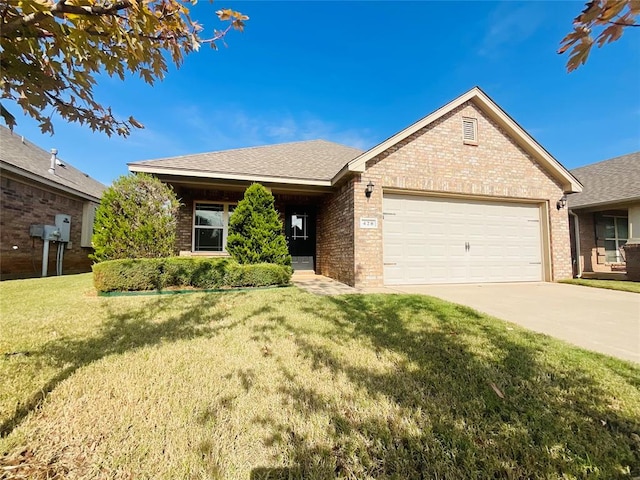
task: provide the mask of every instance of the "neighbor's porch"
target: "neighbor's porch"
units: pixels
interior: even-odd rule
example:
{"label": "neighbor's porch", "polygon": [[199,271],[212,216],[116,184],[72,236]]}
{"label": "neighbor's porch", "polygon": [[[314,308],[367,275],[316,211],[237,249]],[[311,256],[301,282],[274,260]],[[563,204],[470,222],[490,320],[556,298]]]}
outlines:
{"label": "neighbor's porch", "polygon": [[580,276],[584,278],[610,279],[623,280],[627,278],[627,255],[624,247],[632,238],[633,225],[636,225],[636,236],[640,235],[640,204],[628,206],[612,206],[601,210],[590,209],[580,210],[573,212],[576,216],[570,216],[570,227],[572,254],[574,269],[574,276]]}

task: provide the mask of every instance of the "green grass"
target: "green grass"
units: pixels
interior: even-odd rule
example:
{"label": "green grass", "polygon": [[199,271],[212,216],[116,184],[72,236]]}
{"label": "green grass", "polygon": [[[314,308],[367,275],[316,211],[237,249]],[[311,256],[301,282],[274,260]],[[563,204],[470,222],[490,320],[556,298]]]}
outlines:
{"label": "green grass", "polygon": [[560,283],[564,283],[585,286],[615,290],[637,293],[640,293],[640,282],[623,281],[615,280],[578,279],[571,279],[561,280]]}
{"label": "green grass", "polygon": [[640,366],[581,350],[485,316],[470,309],[428,297],[404,295],[364,295],[317,297],[292,287],[275,290],[145,297],[96,297],[88,275],[0,283],[0,426],[0,478],[317,479],[343,478],[534,479],[630,478],[640,475]]}

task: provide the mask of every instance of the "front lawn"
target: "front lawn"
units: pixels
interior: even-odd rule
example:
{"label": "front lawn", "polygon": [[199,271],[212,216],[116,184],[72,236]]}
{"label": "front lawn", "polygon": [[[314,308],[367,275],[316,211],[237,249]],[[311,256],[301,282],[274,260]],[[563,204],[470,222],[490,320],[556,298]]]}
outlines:
{"label": "front lawn", "polygon": [[293,287],[273,290],[143,297],[96,297],[88,275],[0,283],[0,427],[0,478],[130,478],[291,479],[368,478],[515,479],[630,478],[640,475],[640,366],[582,350],[434,298],[406,295],[362,295],[319,298]]}
{"label": "front lawn", "polygon": [[571,279],[561,280],[560,283],[564,283],[585,286],[600,288],[623,291],[636,293],[640,293],[640,282],[623,281],[615,280],[579,279],[575,278]]}

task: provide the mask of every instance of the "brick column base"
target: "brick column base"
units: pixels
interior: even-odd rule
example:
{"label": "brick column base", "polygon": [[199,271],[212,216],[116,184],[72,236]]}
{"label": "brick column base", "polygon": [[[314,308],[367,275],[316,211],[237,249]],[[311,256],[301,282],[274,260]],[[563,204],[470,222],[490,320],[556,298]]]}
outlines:
{"label": "brick column base", "polygon": [[627,279],[633,281],[640,281],[640,243],[627,243],[624,247],[625,254],[626,258],[626,263]]}

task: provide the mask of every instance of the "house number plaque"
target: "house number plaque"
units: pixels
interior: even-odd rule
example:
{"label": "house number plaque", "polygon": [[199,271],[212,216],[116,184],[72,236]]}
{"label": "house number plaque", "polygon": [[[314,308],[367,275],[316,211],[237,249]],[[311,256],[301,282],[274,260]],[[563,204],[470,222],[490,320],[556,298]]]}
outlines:
{"label": "house number plaque", "polygon": [[377,218],[360,218],[360,228],[367,229],[377,229],[378,227],[378,222]]}

